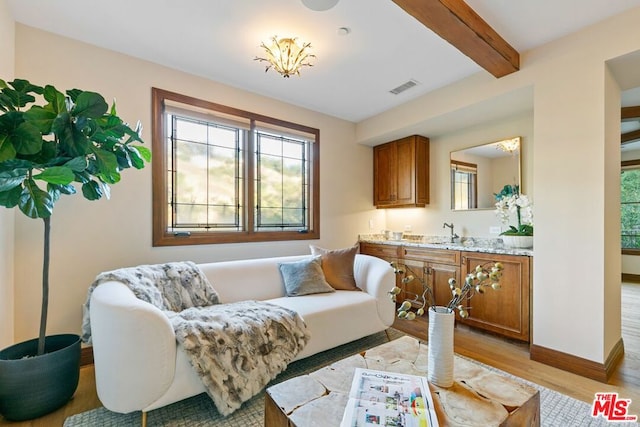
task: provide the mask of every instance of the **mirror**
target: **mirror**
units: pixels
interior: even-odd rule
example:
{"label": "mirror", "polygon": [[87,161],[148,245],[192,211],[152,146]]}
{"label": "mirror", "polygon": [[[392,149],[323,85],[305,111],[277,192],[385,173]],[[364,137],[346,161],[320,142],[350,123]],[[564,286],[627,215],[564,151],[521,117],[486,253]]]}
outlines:
{"label": "mirror", "polygon": [[521,137],[516,137],[455,151],[450,152],[451,199],[452,210],[494,209],[495,204],[494,193],[499,193],[505,185],[516,185],[521,188],[520,156],[521,150]]}

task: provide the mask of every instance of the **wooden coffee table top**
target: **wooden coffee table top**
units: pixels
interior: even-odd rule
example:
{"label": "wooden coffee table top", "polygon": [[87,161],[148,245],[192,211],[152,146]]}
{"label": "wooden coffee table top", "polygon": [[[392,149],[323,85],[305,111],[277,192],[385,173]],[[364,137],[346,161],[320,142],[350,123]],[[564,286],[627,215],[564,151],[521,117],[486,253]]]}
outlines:
{"label": "wooden coffee table top", "polygon": [[[427,345],[414,338],[406,336],[365,351],[364,355],[354,355],[306,375],[293,378],[268,388],[265,400],[265,427],[339,427],[346,405],[356,367],[426,376],[427,366]],[[501,374],[456,355],[454,365],[455,382],[451,388],[442,388],[429,384],[440,426],[454,426],[458,425],[487,427],[492,426],[540,426],[540,396],[538,390],[516,379]]]}

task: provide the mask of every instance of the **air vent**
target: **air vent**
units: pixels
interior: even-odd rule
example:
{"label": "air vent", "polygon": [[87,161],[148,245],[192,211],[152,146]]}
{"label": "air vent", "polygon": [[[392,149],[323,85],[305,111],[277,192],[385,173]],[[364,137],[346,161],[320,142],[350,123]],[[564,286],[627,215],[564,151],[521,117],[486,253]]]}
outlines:
{"label": "air vent", "polygon": [[391,90],[390,89],[390,93],[397,95],[419,84],[418,82],[412,79],[403,84]]}

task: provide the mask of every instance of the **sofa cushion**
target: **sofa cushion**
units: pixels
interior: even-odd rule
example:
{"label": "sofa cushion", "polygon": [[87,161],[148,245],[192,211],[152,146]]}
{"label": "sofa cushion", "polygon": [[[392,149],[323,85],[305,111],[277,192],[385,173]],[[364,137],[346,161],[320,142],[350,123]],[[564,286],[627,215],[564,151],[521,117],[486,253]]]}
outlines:
{"label": "sofa cushion", "polygon": [[286,293],[289,297],[336,291],[327,282],[320,263],[320,257],[311,258],[293,262],[277,263],[284,282]]}
{"label": "sofa cushion", "polygon": [[354,275],[354,265],[355,257],[359,249],[359,244],[349,248],[334,250],[330,250],[310,245],[312,255],[321,257],[322,267],[327,282],[336,290],[347,290],[360,291],[361,289],[357,287]]}

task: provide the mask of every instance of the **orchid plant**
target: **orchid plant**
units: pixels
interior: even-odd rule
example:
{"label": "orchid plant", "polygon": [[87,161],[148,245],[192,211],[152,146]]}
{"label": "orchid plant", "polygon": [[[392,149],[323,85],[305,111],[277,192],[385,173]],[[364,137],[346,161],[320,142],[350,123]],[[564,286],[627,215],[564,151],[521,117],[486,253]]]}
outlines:
{"label": "orchid plant", "polygon": [[[509,229],[501,233],[501,235],[528,236],[533,236],[533,205],[529,197],[519,192],[519,186],[515,185],[505,185],[500,193],[494,194],[497,201],[495,204],[496,213],[502,223],[509,226]],[[514,213],[517,221],[517,226],[509,225],[509,222]]]}
{"label": "orchid plant", "polygon": [[[475,294],[483,294],[487,288],[497,290],[501,289],[500,281],[503,269],[503,264],[499,262],[489,262],[476,266],[475,270],[467,275],[463,285],[459,286],[455,278],[450,278],[448,282],[453,297],[445,307],[448,312],[458,311],[463,320],[469,316],[469,308],[466,304]],[[412,301],[404,300],[397,310],[397,318],[411,320],[423,315],[427,306],[435,311],[436,304],[432,289],[425,283],[424,279],[419,278],[424,290],[421,296],[416,295],[415,301],[422,305],[414,311]],[[417,279],[415,275],[408,266],[393,261],[391,265],[395,273],[404,276],[401,283],[405,284]],[[392,301],[396,303],[397,295],[403,290],[395,285],[388,293]]]}

